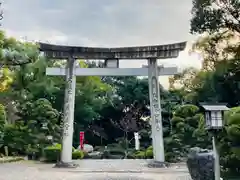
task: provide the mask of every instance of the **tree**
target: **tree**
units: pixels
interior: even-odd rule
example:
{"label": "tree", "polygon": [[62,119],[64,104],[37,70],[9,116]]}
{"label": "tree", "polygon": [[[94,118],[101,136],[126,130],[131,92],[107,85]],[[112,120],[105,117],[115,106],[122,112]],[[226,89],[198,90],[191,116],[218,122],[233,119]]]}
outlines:
{"label": "tree", "polygon": [[239,10],[240,8],[240,4],[239,0],[193,0],[192,16],[191,25],[191,33],[205,34],[205,36],[200,38],[193,46],[193,50],[201,53],[204,59],[202,68],[206,70],[210,70],[215,68],[215,63],[222,60],[231,59],[235,56],[236,57],[240,57],[240,45],[239,41],[240,37],[240,14]]}
{"label": "tree", "polygon": [[227,29],[229,30],[240,34],[240,14],[239,10],[240,8],[240,4],[239,0],[192,0],[193,4],[192,13],[193,16],[191,20],[191,33],[199,33],[201,34],[206,32],[211,33],[218,32],[222,30],[223,29]]}
{"label": "tree", "polygon": [[185,157],[188,152],[189,148],[194,147],[200,147],[204,148],[208,147],[211,141],[204,127],[204,120],[203,115],[199,112],[199,108],[197,106],[190,104],[184,104],[186,105],[181,105],[177,107],[175,111],[173,112],[173,116],[171,120],[171,132],[168,137],[165,138],[166,155],[168,159],[176,161],[179,157]]}
{"label": "tree", "polygon": [[6,90],[13,81],[13,76],[12,78],[14,66],[22,65],[27,63],[34,62],[37,58],[38,60],[38,55],[39,55],[37,46],[31,43],[23,43],[14,39],[15,38],[7,38],[2,30],[1,32],[0,30],[0,90],[1,92]]}
{"label": "tree", "polygon": [[[110,102],[104,107],[100,113],[101,117],[101,121],[95,123],[97,125],[105,130],[106,134],[108,134],[109,144],[112,138],[114,143],[114,139],[124,136],[130,139],[133,137],[133,132],[139,131],[141,129],[146,126],[147,122],[142,120],[142,117],[148,116],[149,112],[148,105],[148,81],[145,79],[139,79],[135,77],[104,77],[103,80],[106,83],[112,85],[112,90],[109,95]],[[112,130],[115,129],[115,131]]]}
{"label": "tree", "polygon": [[239,118],[239,107],[235,107],[230,109],[230,110],[225,112],[224,116],[225,126],[222,132],[218,136],[218,147],[220,151],[220,156],[221,164],[226,172],[234,174],[239,174],[240,170],[238,165],[240,162],[240,149],[239,147],[240,143],[239,139],[240,135],[239,131],[240,127]]}
{"label": "tree", "polygon": [[[227,134],[230,140],[232,141],[233,145],[238,146],[236,147],[240,146],[240,107],[233,107],[235,108],[231,108],[231,110],[225,113],[226,127]],[[239,159],[240,157],[240,152],[239,154]]]}
{"label": "tree", "polygon": [[190,52],[194,52],[199,54],[203,57],[202,68],[202,69],[207,71],[216,69],[215,68],[217,63],[223,60],[227,60],[232,59],[239,56],[239,52],[240,44],[238,40],[240,39],[240,36],[233,33],[234,32],[228,31],[223,31],[225,32],[220,32],[211,34],[203,35],[205,36],[201,37],[194,43]]}
{"label": "tree", "polygon": [[0,92],[2,92],[8,89],[10,84],[13,82],[12,73],[8,68],[4,68],[0,69],[0,75],[1,73],[0,82]]}

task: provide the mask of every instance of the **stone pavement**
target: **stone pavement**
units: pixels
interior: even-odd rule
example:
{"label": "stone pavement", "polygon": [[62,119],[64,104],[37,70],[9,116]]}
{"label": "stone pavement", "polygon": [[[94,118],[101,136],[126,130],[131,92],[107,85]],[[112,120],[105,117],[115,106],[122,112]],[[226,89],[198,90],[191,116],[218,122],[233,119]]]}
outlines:
{"label": "stone pavement", "polygon": [[144,160],[82,160],[76,162],[79,163],[80,167],[75,169],[64,169],[52,168],[54,164],[44,164],[32,162],[21,162],[4,164],[0,164],[0,180],[190,180],[188,172],[184,164],[179,164],[177,168],[174,164],[174,166],[169,168],[160,169],[156,168],[147,168],[145,165],[148,163]]}

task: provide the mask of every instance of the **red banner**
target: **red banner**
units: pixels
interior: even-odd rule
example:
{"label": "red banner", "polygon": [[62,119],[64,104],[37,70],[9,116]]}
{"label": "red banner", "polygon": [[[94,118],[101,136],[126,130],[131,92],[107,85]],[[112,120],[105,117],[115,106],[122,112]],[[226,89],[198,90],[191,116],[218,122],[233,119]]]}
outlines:
{"label": "red banner", "polygon": [[82,130],[80,133],[80,146],[81,150],[83,150],[84,140],[84,132]]}

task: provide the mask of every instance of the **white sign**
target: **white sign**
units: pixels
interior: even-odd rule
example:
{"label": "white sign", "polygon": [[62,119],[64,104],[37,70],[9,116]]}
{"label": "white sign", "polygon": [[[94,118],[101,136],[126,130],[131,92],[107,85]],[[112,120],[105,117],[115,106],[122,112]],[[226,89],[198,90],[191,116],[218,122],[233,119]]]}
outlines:
{"label": "white sign", "polygon": [[140,149],[140,140],[139,142],[140,137],[138,132],[136,132],[134,133],[135,141],[135,149],[138,150]]}

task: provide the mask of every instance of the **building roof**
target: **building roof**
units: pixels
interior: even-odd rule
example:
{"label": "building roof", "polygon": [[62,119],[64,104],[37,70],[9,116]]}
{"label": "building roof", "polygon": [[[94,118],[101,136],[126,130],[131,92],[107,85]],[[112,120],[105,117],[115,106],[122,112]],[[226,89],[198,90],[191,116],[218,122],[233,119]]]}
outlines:
{"label": "building roof", "polygon": [[225,105],[202,105],[203,108],[208,111],[222,111],[229,110],[229,108]]}

